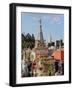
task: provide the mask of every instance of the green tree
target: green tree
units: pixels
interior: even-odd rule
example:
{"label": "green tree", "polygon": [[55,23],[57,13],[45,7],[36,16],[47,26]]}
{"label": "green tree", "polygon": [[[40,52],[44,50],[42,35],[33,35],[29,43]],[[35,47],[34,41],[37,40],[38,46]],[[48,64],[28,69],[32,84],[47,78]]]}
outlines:
{"label": "green tree", "polygon": [[28,32],[27,35],[24,35],[22,32],[21,37],[22,41],[21,39],[22,43],[22,49],[26,48],[30,48],[28,47],[32,48],[30,49],[34,48],[35,44],[35,39],[34,34],[30,35]]}

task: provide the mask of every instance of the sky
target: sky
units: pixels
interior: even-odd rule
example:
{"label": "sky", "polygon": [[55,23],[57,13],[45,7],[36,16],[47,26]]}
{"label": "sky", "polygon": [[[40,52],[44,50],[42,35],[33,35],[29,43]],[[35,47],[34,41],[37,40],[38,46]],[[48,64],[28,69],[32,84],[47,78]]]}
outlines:
{"label": "sky", "polygon": [[28,33],[32,34],[30,35],[34,34],[35,38],[37,38],[37,33],[39,32],[40,26],[39,20],[41,19],[42,28],[44,40],[46,40],[46,42],[49,42],[50,36],[51,34],[52,38],[52,41],[55,41],[60,39],[64,39],[64,15],[63,14],[59,14],[45,13],[31,13],[27,12],[26,14],[26,12],[22,12],[21,15],[21,32],[25,34],[26,35]]}

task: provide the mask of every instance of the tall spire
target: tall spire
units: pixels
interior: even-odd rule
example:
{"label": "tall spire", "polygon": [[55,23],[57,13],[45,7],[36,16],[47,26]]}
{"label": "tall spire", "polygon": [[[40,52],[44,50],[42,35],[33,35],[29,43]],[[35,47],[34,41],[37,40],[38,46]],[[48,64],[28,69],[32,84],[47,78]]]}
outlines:
{"label": "tall spire", "polygon": [[42,31],[41,19],[39,20],[40,26],[40,31]]}
{"label": "tall spire", "polygon": [[38,41],[39,39],[41,43],[44,43],[43,34],[42,30],[41,19],[39,21],[40,25],[40,29],[38,33]]}
{"label": "tall spire", "polygon": [[50,32],[50,44],[52,41],[52,36]]}

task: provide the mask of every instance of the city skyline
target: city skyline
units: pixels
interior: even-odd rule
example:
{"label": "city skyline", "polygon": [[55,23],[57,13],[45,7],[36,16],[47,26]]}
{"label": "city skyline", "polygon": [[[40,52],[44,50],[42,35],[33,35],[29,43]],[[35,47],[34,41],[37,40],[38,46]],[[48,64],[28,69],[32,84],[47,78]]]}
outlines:
{"label": "city skyline", "polygon": [[47,43],[50,39],[50,35],[51,36],[53,41],[61,39],[64,39],[64,15],[62,14],[56,14],[42,13],[26,13],[22,12],[21,15],[21,32],[27,34],[27,33],[34,34],[35,38],[37,38],[37,33],[39,32],[40,26],[39,20],[41,19],[42,23],[41,21],[42,25],[42,29],[44,40],[46,40]]}

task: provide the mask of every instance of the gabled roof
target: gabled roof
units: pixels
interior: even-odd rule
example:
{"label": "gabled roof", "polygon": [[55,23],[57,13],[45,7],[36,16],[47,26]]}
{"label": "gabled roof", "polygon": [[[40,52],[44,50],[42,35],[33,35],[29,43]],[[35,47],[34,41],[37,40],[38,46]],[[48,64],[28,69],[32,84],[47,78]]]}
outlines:
{"label": "gabled roof", "polygon": [[59,60],[64,60],[64,48],[60,48],[62,49],[57,49],[57,50],[53,52],[52,57],[53,55],[54,59]]}

